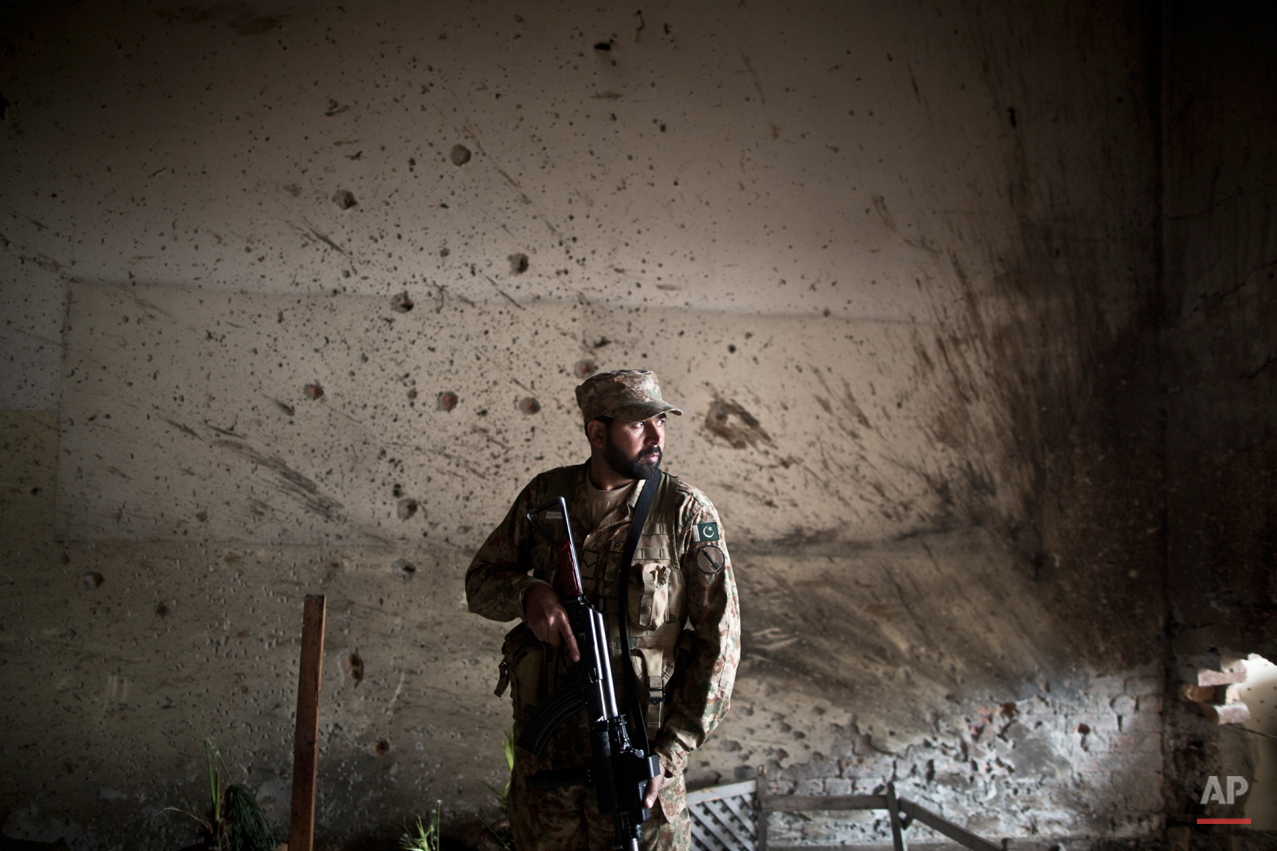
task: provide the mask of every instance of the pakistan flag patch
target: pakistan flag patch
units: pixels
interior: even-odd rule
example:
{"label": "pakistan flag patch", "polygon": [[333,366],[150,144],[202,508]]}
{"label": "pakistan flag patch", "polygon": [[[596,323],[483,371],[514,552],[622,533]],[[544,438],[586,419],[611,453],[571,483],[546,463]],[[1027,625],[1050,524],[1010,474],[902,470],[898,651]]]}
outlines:
{"label": "pakistan flag patch", "polygon": [[693,535],[694,541],[699,543],[715,541],[719,540],[719,524],[714,522],[694,524]]}

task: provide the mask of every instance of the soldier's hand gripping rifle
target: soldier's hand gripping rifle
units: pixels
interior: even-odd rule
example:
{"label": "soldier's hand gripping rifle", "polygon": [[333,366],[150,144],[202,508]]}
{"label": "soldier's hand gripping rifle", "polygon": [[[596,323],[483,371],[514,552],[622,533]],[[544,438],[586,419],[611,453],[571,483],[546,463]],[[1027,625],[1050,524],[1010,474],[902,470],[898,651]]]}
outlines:
{"label": "soldier's hand gripping rifle", "polygon": [[[642,804],[647,783],[661,771],[658,757],[633,746],[630,740],[625,713],[619,708],[603,616],[585,596],[565,502],[561,497],[525,515],[534,528],[550,542],[558,561],[562,600],[580,651],[580,661],[573,667],[569,681],[536,710],[517,741],[518,746],[539,756],[560,724],[578,711],[585,710],[591,746],[591,761],[584,766],[539,771],[529,779],[534,788],[545,789],[579,785],[594,788],[600,813],[614,816],[617,846],[628,851],[637,851],[641,824],[650,817],[650,810]],[[562,520],[565,536],[557,540],[535,518],[544,513],[549,520]]]}

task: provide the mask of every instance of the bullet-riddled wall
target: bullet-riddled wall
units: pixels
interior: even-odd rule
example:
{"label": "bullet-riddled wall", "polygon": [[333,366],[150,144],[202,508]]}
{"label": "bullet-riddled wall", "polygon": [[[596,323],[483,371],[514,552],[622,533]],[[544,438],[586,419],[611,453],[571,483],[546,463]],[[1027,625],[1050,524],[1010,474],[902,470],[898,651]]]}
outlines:
{"label": "bullet-riddled wall", "polygon": [[[494,813],[509,706],[491,693],[503,626],[466,614],[461,579],[472,552],[532,473],[585,457],[572,388],[594,370],[649,366],[686,414],[671,426],[666,468],[703,488],[720,509],[741,585],[746,651],[732,715],[688,770],[693,783],[767,774],[775,792],[871,791],[893,777],[908,793],[987,836],[1140,836],[1159,827],[1161,754],[1161,507],[1152,327],[1157,303],[1156,28],[1144,6],[1032,9],[981,4],[848,10],[811,4],[701,3],[618,9],[502,3],[293,5],[72,4],[26,15],[10,28],[1,84],[7,175],[3,191],[3,424],[6,444],[4,658],[8,835],[111,848],[139,830],[177,843],[189,827],[157,810],[198,791],[204,737],[215,737],[233,774],[255,785],[277,825],[286,821],[301,598],[320,591],[329,598],[317,832],[322,844],[389,834],[440,799],[451,823]],[[881,823],[777,821],[792,842],[881,837]]]}

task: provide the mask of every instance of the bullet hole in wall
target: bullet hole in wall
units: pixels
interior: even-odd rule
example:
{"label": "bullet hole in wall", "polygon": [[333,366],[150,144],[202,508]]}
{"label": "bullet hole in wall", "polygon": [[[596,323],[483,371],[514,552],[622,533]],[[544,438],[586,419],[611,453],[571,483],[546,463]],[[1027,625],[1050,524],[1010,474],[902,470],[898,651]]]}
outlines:
{"label": "bullet hole in wall", "polygon": [[384,738],[379,738],[372,744],[372,751],[375,756],[384,756],[390,751],[390,743]]}
{"label": "bullet hole in wall", "polygon": [[318,382],[305,385],[304,391],[308,398],[313,400],[317,400],[323,397],[324,391]]}
{"label": "bullet hole in wall", "polygon": [[529,259],[526,254],[520,253],[515,253],[508,257],[512,274],[521,274],[527,271],[529,267]]}
{"label": "bullet hole in wall", "polygon": [[403,313],[411,311],[414,307],[414,303],[406,290],[396,295],[392,300],[392,307],[395,311]]}
{"label": "bullet hole in wall", "polygon": [[455,144],[451,150],[450,154],[450,158],[453,164],[457,166],[462,166],[471,160],[471,153],[469,149],[460,144]]}
{"label": "bullet hole in wall", "polygon": [[728,349],[729,353],[735,353],[737,349],[735,345],[733,344],[729,344]]}
{"label": "bullet hole in wall", "polygon": [[419,504],[415,499],[409,498],[399,500],[397,507],[397,513],[400,520],[407,520],[413,517],[418,510]]}
{"label": "bullet hole in wall", "polygon": [[365,669],[364,661],[357,651],[352,650],[345,660],[346,673],[356,687],[364,679]]}
{"label": "bullet hole in wall", "polygon": [[340,209],[347,210],[358,205],[355,197],[351,191],[342,189],[337,191],[334,195],[332,199]]}
{"label": "bullet hole in wall", "polygon": [[162,601],[157,603],[155,609],[155,614],[162,618],[166,618],[169,614],[170,610],[166,604]]}
{"label": "bullet hole in wall", "polygon": [[104,577],[101,573],[93,572],[84,574],[82,580],[88,589],[96,589],[102,585],[105,581]]}
{"label": "bullet hole in wall", "polygon": [[440,410],[451,411],[457,406],[459,399],[456,393],[451,391],[445,391],[438,396],[438,406]]}
{"label": "bullet hole in wall", "polygon": [[526,397],[518,402],[518,408],[525,414],[530,415],[538,413],[541,409],[540,403],[534,397]]}
{"label": "bullet hole in wall", "polygon": [[445,258],[449,256],[450,252],[450,248],[444,247],[439,252],[441,258]]}
{"label": "bullet hole in wall", "polygon": [[574,367],[574,373],[578,379],[583,380],[587,378],[596,372],[598,368],[596,364],[590,359],[578,361]]}
{"label": "bullet hole in wall", "polygon": [[611,50],[614,43],[614,39],[610,39],[607,41],[603,41],[597,42],[594,46],[595,50],[606,52]]}
{"label": "bullet hole in wall", "polygon": [[392,486],[392,492],[393,496],[397,499],[403,496],[403,488],[401,484],[397,483]]}
{"label": "bullet hole in wall", "polygon": [[416,569],[415,565],[406,559],[399,559],[391,565],[392,574],[405,581],[411,580],[415,577]]}

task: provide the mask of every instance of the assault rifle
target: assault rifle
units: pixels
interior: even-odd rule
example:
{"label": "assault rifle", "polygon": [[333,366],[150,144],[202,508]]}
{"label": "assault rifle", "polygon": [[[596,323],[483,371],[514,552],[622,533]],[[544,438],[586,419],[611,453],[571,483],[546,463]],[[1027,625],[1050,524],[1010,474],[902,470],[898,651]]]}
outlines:
{"label": "assault rifle", "polygon": [[[591,746],[591,761],[584,766],[539,771],[529,779],[534,788],[543,790],[569,786],[588,786],[595,790],[599,812],[614,816],[617,847],[630,851],[637,851],[641,824],[650,817],[650,810],[642,804],[647,783],[662,771],[657,756],[635,747],[630,740],[625,713],[619,708],[603,616],[589,601],[584,592],[565,502],[562,496],[525,515],[536,531],[549,541],[557,557],[564,605],[580,652],[580,661],[572,668],[570,680],[536,710],[517,741],[518,746],[539,756],[560,724],[577,712],[585,709]],[[544,513],[549,521],[562,519],[566,539],[556,540],[534,517]]]}

